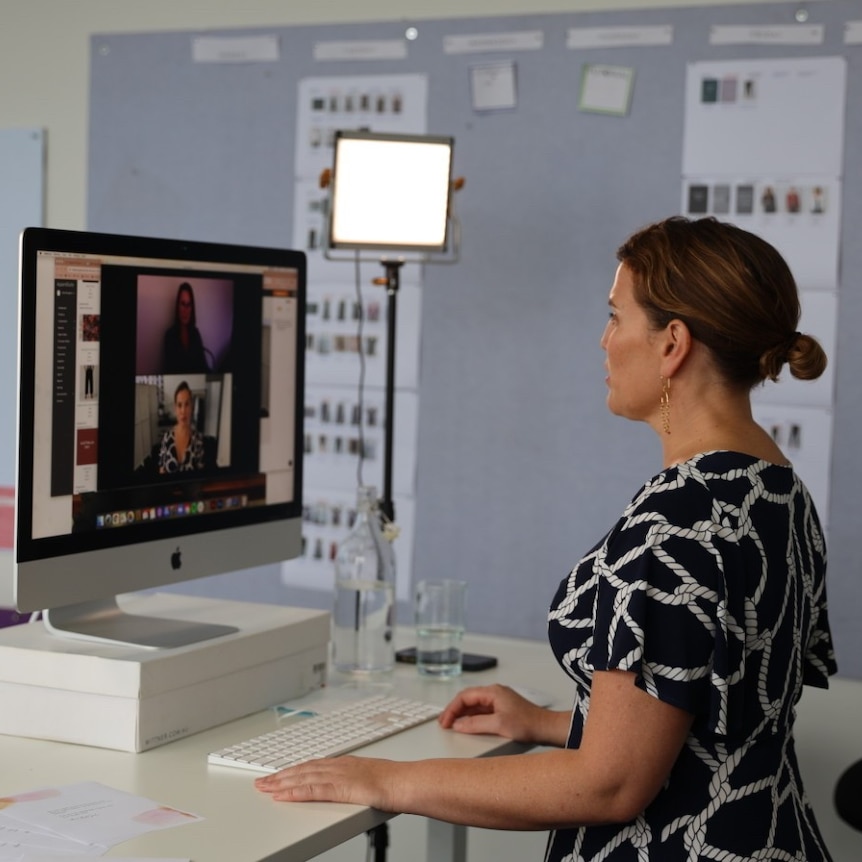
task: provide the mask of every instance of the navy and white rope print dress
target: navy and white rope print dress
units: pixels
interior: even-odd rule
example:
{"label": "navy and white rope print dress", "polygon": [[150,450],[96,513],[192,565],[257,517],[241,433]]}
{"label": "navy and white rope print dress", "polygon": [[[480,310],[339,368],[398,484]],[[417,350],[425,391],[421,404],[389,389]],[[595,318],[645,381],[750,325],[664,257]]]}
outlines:
{"label": "navy and white rope print dress", "polygon": [[174,429],[170,429],[162,438],[159,454],[159,463],[161,471],[167,473],[183,472],[203,469],[206,465],[204,439],[202,434],[193,429],[190,440],[182,460],[180,460],[177,449]]}
{"label": "navy and white rope print dress", "polygon": [[546,862],[681,862],[685,860],[820,862],[830,860],[802,787],[792,737],[794,707],[805,684],[824,687],[835,666],[826,610],[825,576],[826,556],[819,520],[808,492],[791,467],[773,465],[742,454],[723,451],[702,454],[662,472],[640,490],[609,534],[575,568],[561,584],[549,614],[549,639],[558,661],[575,682],[576,693],[567,748],[578,748],[588,710],[593,671],[617,669],[633,671],[642,690],[695,715],[689,737],[663,789],[642,815],[632,822],[552,832]]}

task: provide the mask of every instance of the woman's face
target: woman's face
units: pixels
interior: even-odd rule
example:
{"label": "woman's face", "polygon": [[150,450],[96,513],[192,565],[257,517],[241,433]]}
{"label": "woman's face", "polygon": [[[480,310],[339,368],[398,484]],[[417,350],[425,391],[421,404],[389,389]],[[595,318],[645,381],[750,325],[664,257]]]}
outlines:
{"label": "woman's face", "polygon": [[190,426],[192,410],[192,401],[191,394],[188,390],[184,389],[178,392],[175,397],[175,412],[178,425],[186,427]]}
{"label": "woman's face", "polygon": [[187,290],[183,290],[178,294],[177,305],[178,322],[187,327],[191,321],[193,305],[192,295]]}
{"label": "woman's face", "polygon": [[617,270],[615,279],[609,295],[610,317],[601,339],[601,346],[606,354],[605,366],[608,372],[605,382],[608,387],[607,404],[612,413],[636,420],[647,420],[658,412],[661,390],[659,354],[655,333],[651,330],[645,310],[635,299],[633,274],[622,263]]}

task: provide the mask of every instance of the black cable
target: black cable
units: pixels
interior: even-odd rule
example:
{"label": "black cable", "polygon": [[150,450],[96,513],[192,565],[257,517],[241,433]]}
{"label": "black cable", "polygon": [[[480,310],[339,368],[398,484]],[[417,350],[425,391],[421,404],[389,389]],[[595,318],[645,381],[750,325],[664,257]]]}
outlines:
{"label": "black cable", "polygon": [[355,252],[354,266],[355,288],[358,311],[357,338],[360,370],[358,384],[358,408],[359,430],[357,473],[357,483],[360,488],[363,484],[363,465],[365,457],[364,428],[364,391],[366,367],[363,345],[363,331],[365,312],[362,298],[359,251]]}

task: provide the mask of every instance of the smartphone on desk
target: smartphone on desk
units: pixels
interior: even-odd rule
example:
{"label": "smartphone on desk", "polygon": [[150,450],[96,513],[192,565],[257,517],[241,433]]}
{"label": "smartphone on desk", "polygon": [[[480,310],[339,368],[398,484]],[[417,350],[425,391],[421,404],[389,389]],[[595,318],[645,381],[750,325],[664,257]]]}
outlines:
{"label": "smartphone on desk", "polygon": [[[469,653],[462,653],[462,670],[465,672],[472,672],[490,669],[497,666],[497,658],[492,656]],[[395,657],[397,662],[411,664],[416,664],[416,647],[410,647],[396,651]]]}

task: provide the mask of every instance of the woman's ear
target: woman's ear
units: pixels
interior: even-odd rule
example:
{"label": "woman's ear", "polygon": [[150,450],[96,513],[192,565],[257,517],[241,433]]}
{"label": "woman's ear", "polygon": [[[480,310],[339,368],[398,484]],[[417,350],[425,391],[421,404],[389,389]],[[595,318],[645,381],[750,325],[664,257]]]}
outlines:
{"label": "woman's ear", "polygon": [[693,340],[689,328],[682,320],[672,319],[662,332],[661,349],[661,376],[671,378],[677,373],[691,352]]}

